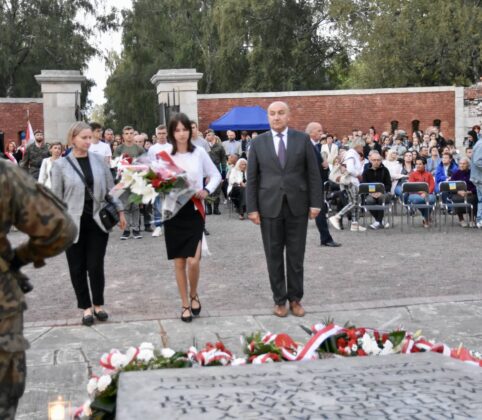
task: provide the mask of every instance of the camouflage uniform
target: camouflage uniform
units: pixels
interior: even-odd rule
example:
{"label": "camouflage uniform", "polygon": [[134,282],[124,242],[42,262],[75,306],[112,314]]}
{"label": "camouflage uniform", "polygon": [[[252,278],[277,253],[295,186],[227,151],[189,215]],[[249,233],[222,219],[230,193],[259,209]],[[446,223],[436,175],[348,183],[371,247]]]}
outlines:
{"label": "camouflage uniform", "polygon": [[[26,308],[25,300],[20,287],[28,279],[19,272],[20,267],[31,262],[37,267],[44,266],[44,258],[59,254],[74,241],[76,229],[72,220],[66,213],[64,205],[51,192],[35,182],[16,166],[4,161],[0,161],[0,327],[0,420],[13,420],[18,402],[24,391],[26,374],[25,351],[29,344],[23,336],[23,312]],[[14,250],[7,239],[7,234],[13,225],[31,237]]]}
{"label": "camouflage uniform", "polygon": [[41,147],[37,147],[36,143],[31,143],[26,149],[26,151],[22,160],[20,163],[20,166],[25,169],[37,180],[39,176],[41,164],[43,159],[49,157],[50,155],[47,144],[43,143]]}

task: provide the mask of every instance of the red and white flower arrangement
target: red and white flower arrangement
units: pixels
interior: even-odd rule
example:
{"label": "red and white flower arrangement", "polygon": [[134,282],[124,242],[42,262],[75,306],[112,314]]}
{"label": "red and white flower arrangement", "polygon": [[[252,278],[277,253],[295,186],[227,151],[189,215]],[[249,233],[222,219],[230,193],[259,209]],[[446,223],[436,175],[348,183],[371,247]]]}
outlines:
{"label": "red and white flower arrangement", "polygon": [[237,366],[251,364],[315,360],[327,354],[338,357],[382,356],[392,354],[407,354],[423,352],[436,352],[482,368],[482,355],[460,346],[456,349],[450,349],[447,345],[428,340],[421,336],[420,332],[413,334],[400,329],[389,332],[379,331],[375,329],[350,326],[341,327],[331,322],[314,324],[311,328],[301,327],[311,336],[305,344],[294,341],[288,334],[255,333],[249,336],[242,336],[241,341],[246,357],[238,358],[220,342],[207,344],[200,350],[193,346],[185,353],[166,348],[159,350],[150,343],[143,343],[138,347],[131,347],[124,354],[116,349],[102,355],[100,362],[102,374],[91,378],[87,385],[88,400],[76,410],[75,418],[93,418],[101,420],[114,419],[119,375],[123,372],[154,369],[217,366]]}

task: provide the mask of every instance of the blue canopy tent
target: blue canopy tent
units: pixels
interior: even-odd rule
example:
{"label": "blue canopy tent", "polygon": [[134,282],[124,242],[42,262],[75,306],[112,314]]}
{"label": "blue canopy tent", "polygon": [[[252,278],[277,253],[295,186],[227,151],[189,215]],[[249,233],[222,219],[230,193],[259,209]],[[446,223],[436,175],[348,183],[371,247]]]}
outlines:
{"label": "blue canopy tent", "polygon": [[234,107],[228,112],[215,121],[211,123],[209,127],[215,131],[238,130],[268,130],[270,127],[268,121],[266,110],[259,106],[237,106],[239,107]]}

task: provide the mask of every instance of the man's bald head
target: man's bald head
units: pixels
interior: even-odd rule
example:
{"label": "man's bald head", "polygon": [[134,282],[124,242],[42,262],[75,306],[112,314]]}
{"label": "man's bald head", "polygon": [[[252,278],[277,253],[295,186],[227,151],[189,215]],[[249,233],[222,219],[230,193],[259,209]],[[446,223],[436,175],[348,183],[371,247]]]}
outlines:
{"label": "man's bald head", "polygon": [[323,129],[321,124],[317,122],[310,122],[307,126],[305,130],[305,132],[309,135],[311,139],[317,142],[319,142],[323,133]]}
{"label": "man's bald head", "polygon": [[144,148],[145,138],[143,134],[139,134],[134,136],[134,143],[140,147]]}
{"label": "man's bald head", "polygon": [[271,129],[275,131],[280,133],[284,131],[288,126],[290,110],[288,104],[284,102],[280,101],[275,101],[269,105],[268,110],[268,118]]}

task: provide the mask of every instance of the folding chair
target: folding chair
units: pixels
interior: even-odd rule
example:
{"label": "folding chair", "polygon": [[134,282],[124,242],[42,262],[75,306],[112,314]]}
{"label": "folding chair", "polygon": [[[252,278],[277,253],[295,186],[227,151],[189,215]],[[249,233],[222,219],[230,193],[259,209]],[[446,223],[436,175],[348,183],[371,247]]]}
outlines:
{"label": "folding chair", "polygon": [[[454,225],[454,215],[453,210],[457,208],[465,208],[470,215],[470,220],[474,219],[473,218],[473,205],[467,201],[467,195],[464,196],[464,201],[460,203],[455,203],[451,201],[449,194],[453,193],[454,195],[460,191],[467,192],[467,186],[465,181],[445,181],[439,183],[439,192],[438,197],[440,213],[440,220],[442,208],[445,212],[444,223],[446,227],[446,232],[448,232],[447,223],[447,214],[451,211],[451,220],[452,228]],[[442,198],[443,194],[447,194],[448,197],[446,202],[444,203]],[[441,222],[440,224],[440,232],[442,229]]]}
{"label": "folding chair", "polygon": [[[388,213],[390,222],[392,227],[394,225],[394,221],[393,204],[390,197],[386,198],[386,192],[385,187],[383,183],[360,183],[358,192],[359,198],[359,208],[363,211],[364,227],[366,227],[366,213],[372,210],[378,211],[383,211],[384,215]],[[383,199],[382,204],[366,204],[365,201],[366,197],[373,193],[380,193],[383,195]],[[373,219],[373,216],[370,217]]]}
{"label": "folding chair", "polygon": [[[429,211],[432,211],[434,224],[436,224],[436,208],[437,200],[435,200],[434,204],[430,204],[428,198],[429,194],[429,187],[427,183],[423,182],[407,182],[402,185],[402,193],[400,197],[400,203],[402,207],[401,222],[401,231],[403,231],[403,227],[404,211],[406,212],[407,220],[407,225],[409,225],[409,217],[413,218],[412,219],[412,225],[414,225],[414,221],[415,215],[417,210],[425,209]],[[426,193],[425,199],[425,203],[422,204],[408,203],[408,196],[411,194],[417,194],[420,193]]]}

